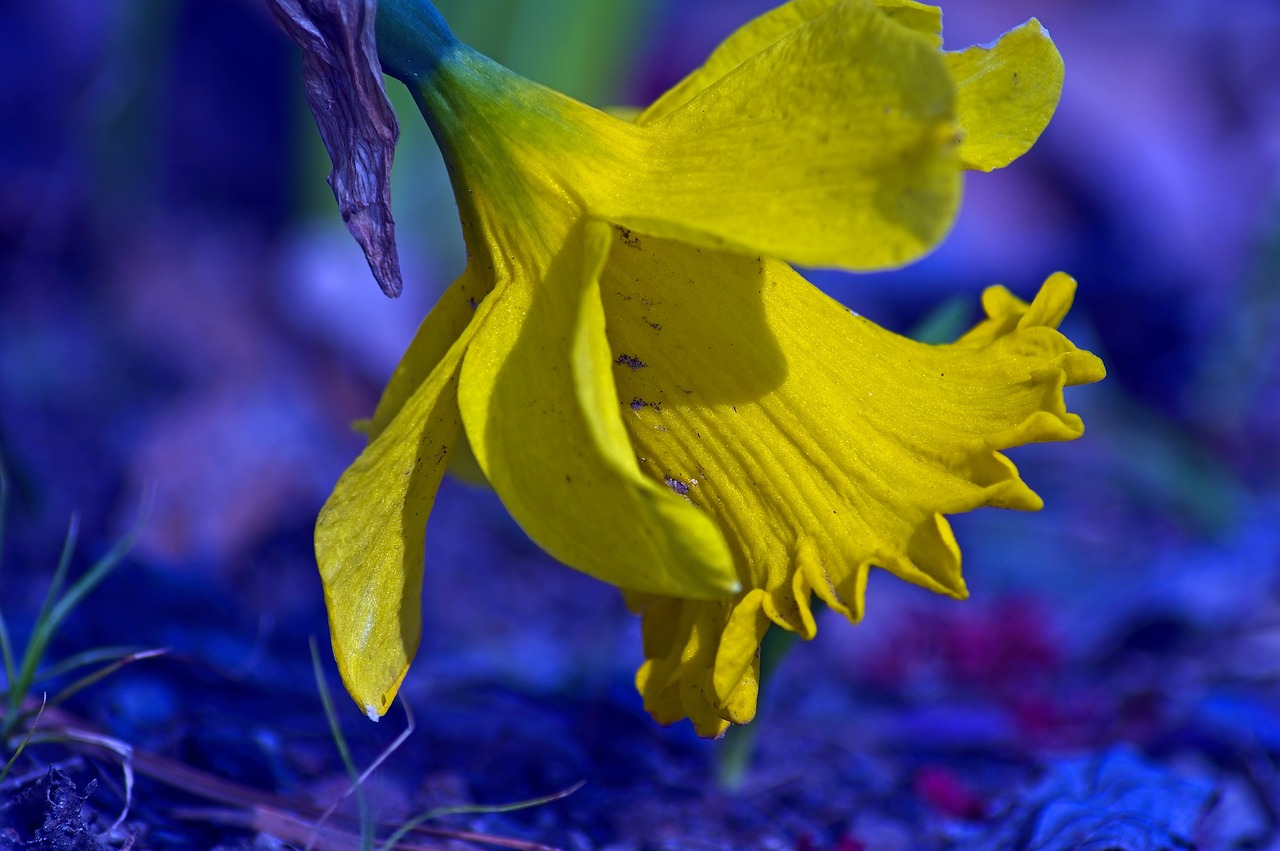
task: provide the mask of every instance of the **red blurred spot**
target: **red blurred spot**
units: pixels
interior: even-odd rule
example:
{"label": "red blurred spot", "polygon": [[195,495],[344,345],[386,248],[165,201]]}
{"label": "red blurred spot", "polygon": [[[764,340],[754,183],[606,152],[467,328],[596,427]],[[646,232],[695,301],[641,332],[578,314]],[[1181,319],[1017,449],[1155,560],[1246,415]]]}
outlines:
{"label": "red blurred spot", "polygon": [[914,775],[912,784],[915,794],[931,807],[948,817],[967,820],[980,820],[986,816],[987,808],[984,800],[968,788],[956,774],[944,767],[931,765],[920,768]]}
{"label": "red blurred spot", "polygon": [[[868,851],[867,846],[859,840],[850,836],[843,836],[834,845],[830,847],[829,851]],[[820,851],[820,847],[811,834],[804,834],[799,839],[795,847],[795,851]]]}

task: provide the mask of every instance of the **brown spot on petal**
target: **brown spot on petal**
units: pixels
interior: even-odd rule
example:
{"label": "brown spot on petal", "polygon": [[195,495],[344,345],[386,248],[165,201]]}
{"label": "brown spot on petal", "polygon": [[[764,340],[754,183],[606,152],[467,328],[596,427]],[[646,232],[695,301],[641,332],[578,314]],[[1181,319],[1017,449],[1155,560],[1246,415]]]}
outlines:
{"label": "brown spot on petal", "polygon": [[633,371],[638,370],[647,366],[643,361],[636,357],[623,353],[618,356],[615,362],[619,365],[624,365],[628,367]]}

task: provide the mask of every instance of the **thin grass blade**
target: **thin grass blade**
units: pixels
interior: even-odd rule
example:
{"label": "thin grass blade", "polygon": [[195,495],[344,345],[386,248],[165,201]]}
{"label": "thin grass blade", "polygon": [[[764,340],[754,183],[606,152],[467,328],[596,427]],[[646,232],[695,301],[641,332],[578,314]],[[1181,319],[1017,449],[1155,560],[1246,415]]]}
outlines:
{"label": "thin grass blade", "polygon": [[158,657],[164,655],[168,652],[168,648],[157,648],[133,653],[92,672],[67,686],[50,701],[51,705],[57,706],[63,703],[73,695],[109,676],[127,665],[137,661]]}
{"label": "thin grass blade", "polygon": [[149,511],[150,495],[144,498],[136,520],[127,533],[83,575],[67,589],[66,593],[57,601],[49,617],[50,632],[55,631],[75,607],[121,564],[124,558],[137,542]]}
{"label": "thin grass blade", "polygon": [[78,541],[79,533],[79,518],[78,514],[73,513],[70,518],[62,549],[49,586],[36,619],[37,625],[46,622],[51,615],[62,591]]}
{"label": "thin grass blade", "polygon": [[406,715],[406,727],[373,761],[360,775],[340,798],[340,800],[355,792],[357,786],[363,785],[374,772],[393,754],[397,751],[416,729],[416,724],[409,706],[401,696],[399,702]]}
{"label": "thin grass blade", "polygon": [[57,607],[58,596],[64,584],[78,538],[79,521],[78,515],[73,514],[70,519],[62,550],[49,587],[36,618],[35,625],[23,653],[21,666],[16,675],[8,682],[7,711],[3,724],[4,734],[9,733],[17,722],[21,701],[32,687],[39,664],[56,629],[56,624],[51,622]]}
{"label": "thin grass blade", "polygon": [[78,516],[73,514],[62,553],[47,595],[40,611],[24,654],[21,669],[9,685],[8,706],[11,714],[3,722],[8,730],[22,699],[35,680],[37,669],[53,637],[72,610],[119,565],[138,539],[148,510],[150,498],[149,493],[144,499],[137,518],[128,532],[81,577],[62,593],[78,533]]}
{"label": "thin grass blade", "polygon": [[[352,786],[326,809],[315,825],[317,834],[347,796],[354,793],[360,822],[361,850],[372,851],[376,824],[369,809],[361,780],[361,775],[354,761],[339,722],[325,678],[316,642],[312,636],[310,644],[314,678],[333,741],[345,768],[352,781]],[[306,851],[312,851],[315,835],[307,844]]]}
{"label": "thin grass blade", "polygon": [[584,786],[587,781],[581,780],[567,788],[545,796],[499,805],[461,805],[436,808],[423,813],[407,822],[391,835],[378,851],[391,851],[411,832],[426,822],[446,816],[460,814],[494,814],[510,812],[545,805],[568,797]]}
{"label": "thin grass blade", "polygon": [[117,646],[96,648],[71,655],[42,670],[34,681],[33,685],[65,675],[79,668],[104,663],[109,663],[148,651],[149,648],[138,646]]}
{"label": "thin grass blade", "polygon": [[[3,660],[5,687],[4,695],[6,696],[14,681],[16,673],[9,632],[2,612],[0,612],[0,656]],[[0,700],[5,698],[0,696]]]}
{"label": "thin grass blade", "polygon": [[42,698],[42,703],[25,735],[17,747],[13,754],[0,771],[0,783],[3,782],[31,739],[36,730],[46,705],[46,700]]}
{"label": "thin grass blade", "polygon": [[[10,634],[2,612],[0,612],[0,661],[3,665],[6,692],[12,688],[16,674],[16,670]],[[9,483],[7,471],[2,455],[0,455],[0,564],[3,564],[3,557],[9,498]]]}
{"label": "thin grass blade", "polygon": [[7,469],[2,455],[0,455],[0,561],[2,561],[5,537],[5,531],[7,518],[9,497],[9,483]]}

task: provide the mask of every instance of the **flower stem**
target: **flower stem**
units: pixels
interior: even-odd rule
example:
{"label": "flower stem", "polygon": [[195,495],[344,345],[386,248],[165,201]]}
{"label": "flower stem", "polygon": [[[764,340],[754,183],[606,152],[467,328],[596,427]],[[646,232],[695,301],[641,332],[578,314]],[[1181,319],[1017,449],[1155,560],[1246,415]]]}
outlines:
{"label": "flower stem", "polygon": [[783,660],[799,638],[795,633],[774,627],[766,632],[761,643],[759,674],[759,694],[757,716],[753,723],[745,726],[729,726],[716,754],[716,768],[717,780],[722,790],[735,792],[741,789],[755,751],[755,743],[761,724],[760,713],[765,704],[764,699],[765,689]]}
{"label": "flower stem", "polygon": [[459,44],[440,14],[428,0],[380,0],[377,11],[376,28],[378,55],[384,72],[412,87],[428,78],[442,59],[458,48]]}

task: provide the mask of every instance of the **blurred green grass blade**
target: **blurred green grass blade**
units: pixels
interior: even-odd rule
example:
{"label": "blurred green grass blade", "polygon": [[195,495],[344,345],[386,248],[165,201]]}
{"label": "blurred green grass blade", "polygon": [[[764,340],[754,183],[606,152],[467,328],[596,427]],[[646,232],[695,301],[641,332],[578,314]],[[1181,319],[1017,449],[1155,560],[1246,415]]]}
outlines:
{"label": "blurred green grass blade", "polygon": [[0,612],[0,655],[3,659],[6,694],[15,681],[15,673],[11,642],[7,625],[2,612]]}
{"label": "blurred green grass blade", "polygon": [[50,623],[57,606],[58,596],[65,582],[78,537],[78,516],[73,514],[69,522],[61,553],[51,581],[36,618],[35,625],[22,655],[21,667],[8,684],[6,717],[3,722],[4,733],[10,733],[18,720],[22,699],[26,695],[35,679],[38,666],[56,629],[56,625]]}
{"label": "blurred green grass blade", "polygon": [[606,3],[593,0],[441,0],[436,4],[460,39],[521,74],[598,107],[617,97],[618,85],[637,46],[646,11],[652,6],[637,0],[616,0]]}
{"label": "blurred green grass blade", "polygon": [[10,713],[3,722],[7,730],[16,722],[16,717],[22,698],[36,678],[36,671],[57,631],[77,605],[117,568],[139,537],[147,511],[145,501],[132,528],[62,594],[55,597],[55,592],[61,592],[68,571],[78,532],[78,519],[73,515],[63,550],[51,584],[24,652],[21,669],[9,686],[8,705]]}
{"label": "blurred green grass blade", "polygon": [[919,342],[934,345],[955,342],[968,328],[971,321],[971,298],[963,296],[954,296],[944,301],[928,313],[910,329],[907,336]]}
{"label": "blurred green grass blade", "polygon": [[69,522],[61,553],[42,604],[36,619],[37,628],[47,622],[55,608],[67,576],[78,540],[79,530],[79,516],[73,513]]}
{"label": "blurred green grass blade", "polygon": [[49,705],[58,706],[77,693],[111,675],[127,665],[137,661],[158,657],[167,653],[167,649],[157,648],[132,653],[116,660],[84,676],[70,684],[59,692],[49,701]]}
{"label": "blurred green grass blade", "polygon": [[1217,535],[1228,531],[1239,514],[1244,495],[1243,484],[1234,472],[1181,423],[1160,412],[1140,404],[1113,390],[1092,420],[1096,429],[1114,443],[1119,461],[1111,474],[1132,505],[1144,506],[1163,515],[1177,517],[1192,524],[1199,532]]}
{"label": "blurred green grass blade", "polygon": [[614,0],[606,4],[593,0],[522,0],[518,3],[508,53],[513,64],[527,66],[540,82],[592,104],[601,105],[616,99],[621,76],[633,54],[641,21],[640,5],[632,0]]}
{"label": "blurred green grass blade", "polygon": [[[14,681],[15,673],[14,660],[9,632],[2,611],[0,611],[0,659],[2,659],[6,689],[11,688]],[[9,491],[9,481],[6,466],[2,455],[0,455],[0,565],[3,565],[3,557],[5,530],[8,513]]]}
{"label": "blurred green grass blade", "polygon": [[0,782],[4,781],[11,769],[23,752],[34,734],[45,709],[45,701],[42,699],[42,703],[25,735],[16,748],[14,752],[4,766],[0,771]]}
{"label": "blurred green grass blade", "polygon": [[6,466],[2,454],[0,454],[0,564],[3,564],[3,557],[6,523],[8,514],[9,492],[9,480]]}
{"label": "blurred green grass blade", "polygon": [[71,655],[42,670],[33,682],[33,685],[62,676],[76,669],[106,662],[113,662],[134,654],[145,652],[147,648],[139,646],[118,646],[92,649]]}
{"label": "blurred green grass blade", "polygon": [[1206,430],[1222,434],[1244,428],[1280,378],[1280,296],[1280,185],[1276,185],[1259,228],[1260,240],[1237,296],[1232,301],[1216,332],[1208,337],[1207,355],[1199,366],[1192,389],[1193,404],[1189,408]]}
{"label": "blurred green grass blade", "polygon": [[109,549],[90,569],[68,588],[66,594],[59,598],[49,617],[47,630],[51,636],[80,602],[117,568],[137,542],[144,524],[147,509],[145,502],[135,522],[128,532]]}

